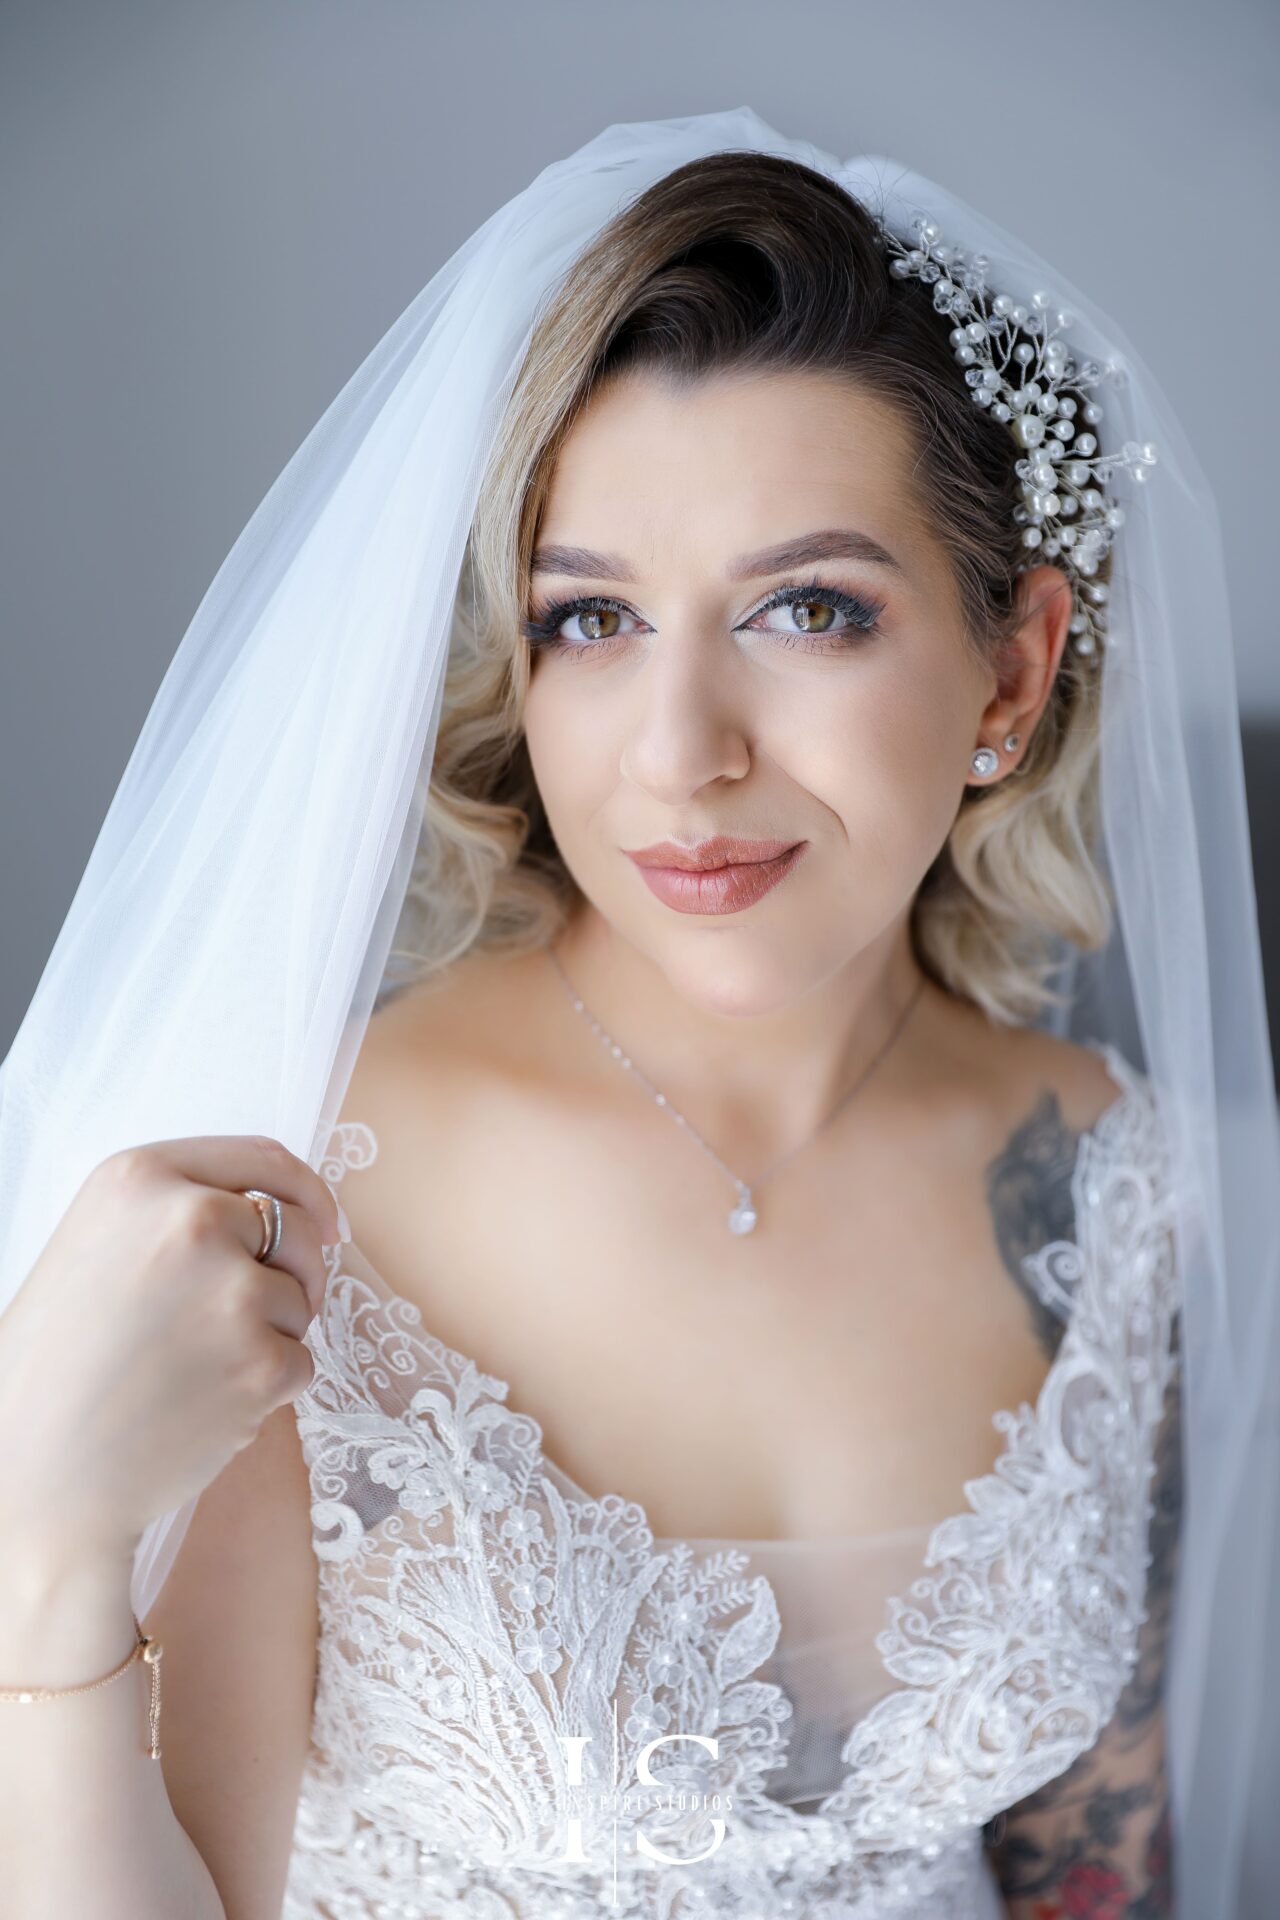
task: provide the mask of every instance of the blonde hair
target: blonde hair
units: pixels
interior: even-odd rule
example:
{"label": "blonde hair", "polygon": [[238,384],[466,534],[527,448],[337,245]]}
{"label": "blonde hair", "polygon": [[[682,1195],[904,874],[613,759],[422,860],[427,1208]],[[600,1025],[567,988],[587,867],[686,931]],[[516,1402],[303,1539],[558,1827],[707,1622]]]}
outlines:
{"label": "blonde hair", "polygon": [[[972,404],[927,285],[890,276],[872,212],[822,173],[774,155],[735,151],[712,154],[669,173],[624,208],[580,254],[536,324],[484,477],[463,564],[424,822],[388,978],[424,980],[475,946],[512,953],[545,946],[567,921],[579,891],[554,845],[520,725],[531,660],[519,626],[528,603],[532,549],[558,453],[581,410],[606,381],[637,370],[678,386],[721,371],[823,373],[891,401],[910,437],[920,512],[946,549],[955,578],[965,644],[994,666],[1025,616],[1016,575],[1026,557],[1017,522],[1016,449],[1006,427]],[[1048,985],[1064,940],[1087,950],[1106,942],[1112,907],[1094,853],[1098,828],[1098,670],[1066,648],[1051,695],[1016,770],[989,788],[966,788],[948,839],[918,888],[909,925],[918,962],[934,980],[1006,1024],[1025,1022],[1062,996]]]}

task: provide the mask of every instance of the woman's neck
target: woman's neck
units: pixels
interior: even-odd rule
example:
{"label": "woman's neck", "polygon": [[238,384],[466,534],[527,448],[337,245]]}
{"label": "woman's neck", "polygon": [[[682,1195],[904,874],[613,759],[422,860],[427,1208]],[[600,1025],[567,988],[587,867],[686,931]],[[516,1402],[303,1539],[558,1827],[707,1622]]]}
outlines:
{"label": "woman's neck", "polygon": [[914,957],[905,920],[823,979],[798,981],[793,955],[783,955],[774,967],[759,961],[736,976],[724,956],[705,941],[678,942],[656,958],[624,938],[593,906],[584,902],[552,944],[566,980],[591,1015],[675,1108],[718,1139],[740,1141],[753,1157],[766,1157],[814,1134],[863,1077],[888,1076],[927,1045],[930,1015],[951,998],[927,978]]}

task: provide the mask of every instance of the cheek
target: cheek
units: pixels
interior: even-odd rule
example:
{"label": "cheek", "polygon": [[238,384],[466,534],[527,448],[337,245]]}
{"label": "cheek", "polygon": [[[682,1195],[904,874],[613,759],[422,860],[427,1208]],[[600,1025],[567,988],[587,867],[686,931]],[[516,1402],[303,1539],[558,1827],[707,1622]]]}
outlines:
{"label": "cheek", "polygon": [[568,698],[564,690],[550,686],[550,672],[542,683],[535,673],[526,697],[522,721],[534,777],[558,839],[565,828],[571,833],[574,819],[588,813],[616,781],[617,755],[590,702]]}
{"label": "cheek", "polygon": [[851,850],[881,862],[887,872],[918,876],[926,870],[949,833],[963,796],[970,724],[967,693],[958,686],[942,689],[885,682],[873,701],[831,702],[811,740],[806,783],[842,822]]}

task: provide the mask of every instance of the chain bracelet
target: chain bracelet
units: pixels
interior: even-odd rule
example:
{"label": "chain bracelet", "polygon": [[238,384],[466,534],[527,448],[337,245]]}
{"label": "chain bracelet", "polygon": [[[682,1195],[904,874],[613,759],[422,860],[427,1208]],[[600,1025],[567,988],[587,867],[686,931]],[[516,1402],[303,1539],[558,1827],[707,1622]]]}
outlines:
{"label": "chain bracelet", "polygon": [[158,1737],[160,1708],[160,1661],[163,1649],[159,1641],[145,1634],[136,1615],[132,1614],[137,1641],[127,1656],[112,1670],[94,1681],[69,1687],[55,1688],[38,1686],[16,1689],[0,1688],[0,1701],[27,1705],[95,1690],[110,1683],[140,1657],[151,1668],[151,1691],[149,1707],[150,1742],[149,1757],[159,1760],[161,1756]]}

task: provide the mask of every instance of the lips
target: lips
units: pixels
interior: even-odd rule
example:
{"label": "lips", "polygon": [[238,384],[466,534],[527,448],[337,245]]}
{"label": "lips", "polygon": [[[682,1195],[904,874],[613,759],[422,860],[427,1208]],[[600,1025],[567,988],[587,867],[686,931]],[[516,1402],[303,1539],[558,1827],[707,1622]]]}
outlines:
{"label": "lips", "polygon": [[792,850],[799,843],[776,840],[754,840],[718,835],[688,848],[667,840],[628,854],[641,866],[693,872],[702,872],[730,865],[745,865],[771,861]]}
{"label": "lips", "polygon": [[629,854],[651,892],[675,911],[698,914],[724,914],[738,912],[755,904],[783,880],[803,855],[807,842],[743,841],[721,836],[690,849],[667,842]]}

